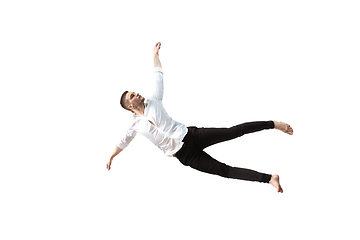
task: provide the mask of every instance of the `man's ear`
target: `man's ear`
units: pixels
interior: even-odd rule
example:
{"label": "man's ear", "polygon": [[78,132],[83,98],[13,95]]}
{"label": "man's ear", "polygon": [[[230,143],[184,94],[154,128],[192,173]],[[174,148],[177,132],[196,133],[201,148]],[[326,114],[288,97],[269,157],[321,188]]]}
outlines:
{"label": "man's ear", "polygon": [[132,110],[134,108],[132,104],[128,106],[128,109]]}

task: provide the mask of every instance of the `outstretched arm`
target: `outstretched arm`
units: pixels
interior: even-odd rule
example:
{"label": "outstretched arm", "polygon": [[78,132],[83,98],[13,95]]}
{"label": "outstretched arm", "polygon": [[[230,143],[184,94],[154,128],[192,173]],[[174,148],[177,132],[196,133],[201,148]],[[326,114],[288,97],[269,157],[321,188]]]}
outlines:
{"label": "outstretched arm", "polygon": [[159,41],[154,47],[154,67],[158,67],[162,68],[162,67],[159,57],[159,51],[161,47],[161,43]]}
{"label": "outstretched arm", "polygon": [[117,146],[116,147],[114,151],[114,152],[110,158],[110,159],[106,166],[109,171],[111,168],[112,161],[114,157],[118,155],[122,150],[122,149]]}
{"label": "outstretched arm", "polygon": [[115,149],[108,162],[107,165],[106,164],[108,170],[110,170],[111,164],[114,157],[116,156],[128,146],[135,137],[137,134],[137,132],[130,127],[129,128],[125,136],[124,135],[120,142],[120,143],[116,145]]}

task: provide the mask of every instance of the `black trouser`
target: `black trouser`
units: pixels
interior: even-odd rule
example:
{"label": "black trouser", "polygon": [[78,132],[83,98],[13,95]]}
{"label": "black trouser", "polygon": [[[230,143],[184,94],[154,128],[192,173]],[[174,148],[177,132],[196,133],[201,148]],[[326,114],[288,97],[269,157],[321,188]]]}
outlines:
{"label": "black trouser", "polygon": [[188,132],[183,141],[185,143],[175,156],[179,159],[181,163],[185,165],[206,173],[215,174],[224,177],[244,180],[264,182],[268,183],[271,179],[271,175],[257,172],[252,170],[234,167],[229,166],[216,160],[202,150],[206,148],[206,147],[242,136],[242,135],[259,131],[266,129],[270,129],[274,128],[274,121],[263,122],[253,122],[245,123],[229,128],[204,128],[188,127]]}

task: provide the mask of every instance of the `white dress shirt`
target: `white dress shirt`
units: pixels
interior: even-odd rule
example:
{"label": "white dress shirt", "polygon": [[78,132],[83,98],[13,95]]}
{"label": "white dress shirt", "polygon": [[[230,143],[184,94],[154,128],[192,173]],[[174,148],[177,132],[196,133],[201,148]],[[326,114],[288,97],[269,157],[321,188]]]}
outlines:
{"label": "white dress shirt", "polygon": [[133,140],[138,132],[147,138],[168,156],[173,156],[182,147],[183,143],[182,141],[188,131],[186,126],[173,120],[167,113],[162,102],[164,90],[163,81],[163,69],[155,66],[154,71],[155,88],[152,95],[145,99],[145,107],[144,116],[132,114],[131,117],[130,125],[126,134],[117,146],[121,149],[125,149],[132,140]]}

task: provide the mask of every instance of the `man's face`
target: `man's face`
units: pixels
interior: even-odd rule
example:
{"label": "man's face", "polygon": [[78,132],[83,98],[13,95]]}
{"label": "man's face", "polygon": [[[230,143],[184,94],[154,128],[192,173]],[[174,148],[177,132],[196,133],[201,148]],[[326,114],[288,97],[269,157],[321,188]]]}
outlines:
{"label": "man's face", "polygon": [[[134,108],[135,108],[141,105],[144,101],[144,96],[143,98],[140,94],[133,92],[129,92],[126,94],[126,98],[133,107]],[[131,108],[130,106],[129,108]]]}

